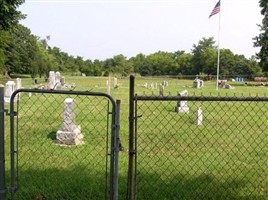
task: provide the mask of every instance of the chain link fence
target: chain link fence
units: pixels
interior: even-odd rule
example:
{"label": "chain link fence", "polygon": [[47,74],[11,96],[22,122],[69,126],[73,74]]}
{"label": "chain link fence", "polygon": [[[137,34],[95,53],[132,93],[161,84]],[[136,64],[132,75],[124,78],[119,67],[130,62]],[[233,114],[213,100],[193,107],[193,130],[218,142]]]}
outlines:
{"label": "chain link fence", "polygon": [[130,82],[130,110],[129,117],[130,121],[129,128],[130,133],[128,183],[128,199],[157,199],[161,200],[182,199],[257,199],[262,200],[268,198],[268,136],[267,132],[268,124],[268,97],[250,97],[190,96],[184,95],[176,96],[134,95],[134,76]]}
{"label": "chain link fence", "polygon": [[188,97],[149,97],[135,96],[136,107],[134,118],[136,123],[134,139],[135,147],[135,158],[134,167],[135,171],[133,196],[137,199],[248,199],[268,199],[268,165],[267,148],[268,138],[267,132],[268,124],[268,115],[267,98],[214,98],[198,97],[194,98]]}
{"label": "chain link fence", "polygon": [[[63,200],[72,199],[117,199],[114,188],[117,183],[117,177],[115,166],[116,153],[117,149],[116,144],[115,102],[108,96],[104,94],[86,92],[56,91],[25,90],[18,93],[14,100],[14,109],[11,103],[11,136],[6,135],[6,141],[11,140],[10,145],[6,145],[6,154],[9,155],[11,150],[11,161],[7,155],[7,163],[11,163],[11,173],[6,175],[7,179],[7,184],[12,186],[8,189],[14,191],[7,195],[7,199],[59,199]],[[73,141],[79,139],[78,144]],[[20,100],[16,102],[16,98],[20,98]]]}

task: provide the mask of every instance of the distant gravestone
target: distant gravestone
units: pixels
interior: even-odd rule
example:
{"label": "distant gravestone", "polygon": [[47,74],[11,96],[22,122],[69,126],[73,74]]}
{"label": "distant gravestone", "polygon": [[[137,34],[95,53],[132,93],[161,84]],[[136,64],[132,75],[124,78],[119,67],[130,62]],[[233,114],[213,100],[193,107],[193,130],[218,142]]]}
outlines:
{"label": "distant gravestone", "polygon": [[55,83],[56,87],[54,88],[56,88],[61,85],[60,78],[61,80],[61,76],[60,72],[57,71],[55,74]]}
{"label": "distant gravestone", "polygon": [[109,96],[110,94],[110,81],[108,79],[106,82],[106,87],[107,91],[106,91]]}
{"label": "distant gravestone", "polygon": [[114,78],[114,88],[118,88],[118,79],[116,78]]}
{"label": "distant gravestone", "polygon": [[199,79],[195,79],[193,82],[193,88],[202,88],[204,85],[203,80]]}
{"label": "distant gravestone", "polygon": [[55,72],[54,71],[50,71],[49,74],[49,89],[54,89],[55,85],[56,85],[56,81]]}
{"label": "distant gravestone", "polygon": [[[187,113],[189,112],[189,108],[187,102],[188,101],[183,101],[179,100],[177,103],[177,106],[175,108],[175,112],[180,113]],[[186,90],[183,91],[178,94],[180,97],[187,97],[188,95],[188,91]]]}
{"label": "distant gravestone", "polygon": [[196,113],[196,124],[198,125],[202,125],[203,117],[203,116],[201,108],[198,108],[197,112]]}
{"label": "distant gravestone", "polygon": [[160,96],[164,96],[164,87],[165,86],[161,85],[159,87],[159,94]]}
{"label": "distant gravestone", "polygon": [[16,85],[14,81],[7,81],[6,85],[5,86],[5,91],[4,102],[9,103],[10,103],[10,100],[13,93],[16,89]]}
{"label": "distant gravestone", "polygon": [[[15,85],[16,90],[21,89],[22,85],[21,79],[19,78],[17,78],[16,81],[16,87]],[[16,96],[16,100],[20,100],[20,97],[19,92]]]}
{"label": "distant gravestone", "polygon": [[64,86],[65,84],[65,77],[63,76],[60,78],[60,82],[61,86]]}
{"label": "distant gravestone", "polygon": [[66,98],[64,102],[63,122],[63,124],[60,130],[57,131],[56,136],[56,142],[60,144],[71,145],[79,145],[84,143],[82,139],[83,139],[83,135],[81,131],[81,128],[78,124],[78,127],[75,123],[75,113],[74,108],[75,110],[75,104],[73,99],[69,98]]}

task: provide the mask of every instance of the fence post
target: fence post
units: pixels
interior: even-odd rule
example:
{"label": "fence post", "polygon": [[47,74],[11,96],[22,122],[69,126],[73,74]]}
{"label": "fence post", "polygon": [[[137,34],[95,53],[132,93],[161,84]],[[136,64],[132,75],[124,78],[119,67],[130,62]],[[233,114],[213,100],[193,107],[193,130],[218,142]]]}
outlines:
{"label": "fence post", "polygon": [[118,176],[119,166],[118,164],[119,160],[119,156],[120,146],[119,148],[120,142],[119,132],[120,130],[120,105],[121,101],[120,100],[116,100],[116,112],[115,123],[116,127],[115,136],[116,141],[115,142],[115,150],[114,167],[114,197],[113,199],[117,200],[118,198]]}
{"label": "fence post", "polygon": [[0,85],[0,198],[1,200],[5,200],[6,198],[5,189],[5,155],[4,138],[4,101],[4,86],[2,85]]}
{"label": "fence post", "polygon": [[134,158],[135,154],[134,143],[134,82],[135,78],[132,74],[130,77],[130,84],[129,103],[129,155],[128,174],[128,182],[127,195],[128,200],[134,200]]}

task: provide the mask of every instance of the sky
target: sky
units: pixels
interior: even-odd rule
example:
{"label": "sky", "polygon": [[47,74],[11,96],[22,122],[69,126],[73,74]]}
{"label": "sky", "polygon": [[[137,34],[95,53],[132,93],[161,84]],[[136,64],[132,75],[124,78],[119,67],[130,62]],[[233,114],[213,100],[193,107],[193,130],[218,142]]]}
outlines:
{"label": "sky", "polygon": [[93,60],[97,59],[102,60],[121,54],[129,58],[140,53],[147,55],[160,51],[172,52],[183,50],[187,53],[191,53],[194,44],[197,44],[203,38],[213,37],[216,43],[220,48],[229,49],[235,54],[244,55],[249,58],[260,50],[253,46],[253,38],[259,35],[260,31],[257,24],[261,24],[263,17],[260,13],[259,0],[221,0],[221,12],[209,18],[211,11],[219,0],[75,0],[27,0],[18,9],[28,17],[20,22],[20,23],[29,28],[33,34],[42,38],[50,36],[48,43],[51,47],[57,47],[71,55]]}

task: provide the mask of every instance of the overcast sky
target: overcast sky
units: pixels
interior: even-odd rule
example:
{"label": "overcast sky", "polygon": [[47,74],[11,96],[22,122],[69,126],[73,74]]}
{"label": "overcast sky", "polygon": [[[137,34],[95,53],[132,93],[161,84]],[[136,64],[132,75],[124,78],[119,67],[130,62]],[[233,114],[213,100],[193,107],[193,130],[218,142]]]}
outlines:
{"label": "overcast sky", "polygon": [[[27,0],[24,4],[19,7],[22,12],[27,15],[27,19],[20,21],[23,25],[31,29],[32,33],[42,38],[48,35],[52,38],[48,42],[51,47],[55,46],[73,56],[81,56],[85,59],[98,59],[103,60],[119,54],[123,54],[128,58],[136,55],[140,53],[147,55],[159,51],[163,51],[174,52],[178,50],[184,50],[190,54],[193,44],[198,44],[202,38],[214,37],[217,45],[220,40],[220,48],[225,48],[229,49],[236,54],[243,54],[248,58],[260,50],[253,47],[253,42],[252,38],[260,34],[258,24],[260,24],[263,17],[260,13],[259,0],[221,0],[221,10],[220,14],[214,15],[209,19],[208,17],[218,0],[145,0],[141,1],[137,0],[94,0],[69,1],[65,0]],[[220,23],[220,36],[218,38],[219,28]]]}

